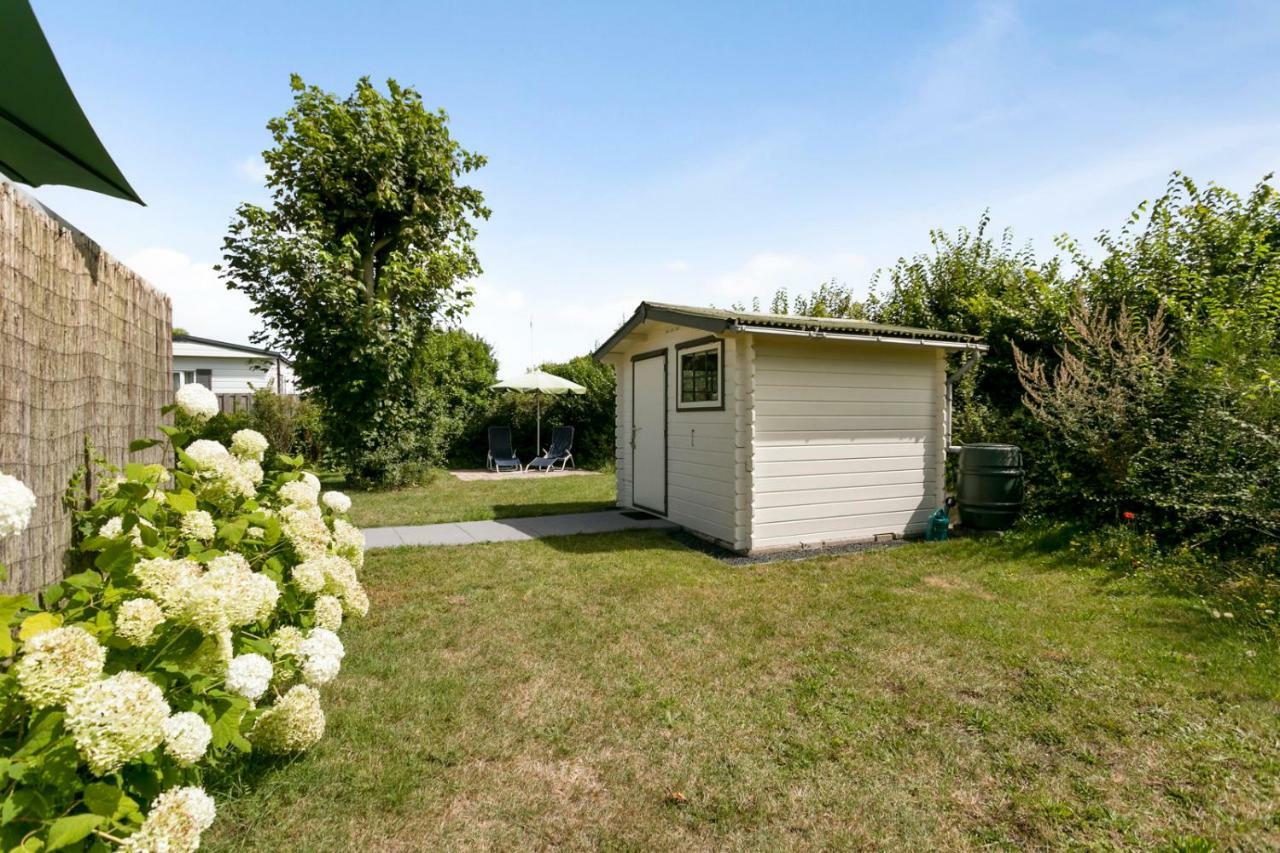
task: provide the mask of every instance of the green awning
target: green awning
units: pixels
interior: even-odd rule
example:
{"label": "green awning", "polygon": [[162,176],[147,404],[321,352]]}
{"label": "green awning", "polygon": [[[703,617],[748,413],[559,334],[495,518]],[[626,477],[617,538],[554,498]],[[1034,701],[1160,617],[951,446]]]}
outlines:
{"label": "green awning", "polygon": [[71,185],[143,204],[99,140],[67,82],[27,0],[0,0],[0,172],[17,181],[34,187],[48,184]]}

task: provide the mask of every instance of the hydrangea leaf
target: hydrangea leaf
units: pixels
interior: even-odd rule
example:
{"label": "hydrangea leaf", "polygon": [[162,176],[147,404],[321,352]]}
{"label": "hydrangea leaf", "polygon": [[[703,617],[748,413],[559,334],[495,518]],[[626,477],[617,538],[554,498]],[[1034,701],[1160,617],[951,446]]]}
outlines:
{"label": "hydrangea leaf", "polygon": [[128,796],[118,787],[109,783],[95,782],[86,786],[83,797],[85,804],[92,813],[111,819],[117,819],[138,811],[138,804]]}
{"label": "hydrangea leaf", "polygon": [[167,492],[167,503],[176,511],[182,513],[193,511],[197,508],[197,500],[195,496],[192,492],[186,490]]}
{"label": "hydrangea leaf", "polygon": [[43,611],[29,616],[22,622],[18,632],[18,638],[24,642],[44,632],[60,626],[63,618],[57,614]]}
{"label": "hydrangea leaf", "polygon": [[62,849],[83,840],[104,821],[104,817],[94,814],[79,814],[60,818],[52,823],[46,842],[45,851],[51,851]]}
{"label": "hydrangea leaf", "polygon": [[132,563],[133,559],[132,544],[126,537],[111,542],[94,560],[95,567],[109,573],[128,568]]}
{"label": "hydrangea leaf", "polygon": [[150,438],[144,439],[137,439],[131,442],[129,446],[129,453],[138,452],[155,446],[161,443],[160,439]]}

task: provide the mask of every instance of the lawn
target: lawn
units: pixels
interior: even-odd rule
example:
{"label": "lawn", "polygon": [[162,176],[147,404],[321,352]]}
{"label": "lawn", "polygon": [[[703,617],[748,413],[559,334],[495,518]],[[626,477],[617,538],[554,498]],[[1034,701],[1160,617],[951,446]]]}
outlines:
{"label": "lawn", "polygon": [[441,522],[468,521],[592,511],[613,507],[616,502],[616,482],[613,473],[596,473],[573,476],[463,482],[444,472],[440,472],[426,485],[397,489],[349,493],[353,500],[352,521],[362,527],[428,524]]}
{"label": "lawn", "polygon": [[694,849],[1063,847],[1072,846],[1208,849],[1198,841],[1258,850],[1280,845],[1280,686],[1275,649],[1229,631],[1187,603],[1154,595],[1081,565],[1030,535],[998,541],[960,541],[749,567],[729,567],[660,533],[635,533],[437,549],[372,552],[365,572],[375,609],[348,631],[346,670],[326,692],[330,733],[309,755],[267,771],[256,787],[226,801],[209,842],[211,850],[518,848]]}

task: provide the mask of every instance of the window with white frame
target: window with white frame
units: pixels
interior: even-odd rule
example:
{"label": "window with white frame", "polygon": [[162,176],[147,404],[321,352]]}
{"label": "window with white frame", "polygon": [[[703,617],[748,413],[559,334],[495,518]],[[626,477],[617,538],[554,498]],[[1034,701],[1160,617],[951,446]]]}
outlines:
{"label": "window with white frame", "polygon": [[677,346],[678,356],[678,385],[677,410],[714,409],[723,409],[722,389],[724,376],[723,339],[702,339]]}
{"label": "window with white frame", "polygon": [[196,371],[192,370],[176,370],[172,372],[173,390],[177,390],[184,385],[196,383]]}

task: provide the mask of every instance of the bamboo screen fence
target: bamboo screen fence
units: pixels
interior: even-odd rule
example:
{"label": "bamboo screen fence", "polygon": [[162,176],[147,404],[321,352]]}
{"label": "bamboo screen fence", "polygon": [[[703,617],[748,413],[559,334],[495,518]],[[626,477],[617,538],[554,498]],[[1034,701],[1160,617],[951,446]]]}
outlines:
{"label": "bamboo screen fence", "polygon": [[[0,586],[4,592],[35,590],[62,577],[71,530],[70,516],[61,503],[71,477],[84,462],[85,436],[114,464],[123,464],[133,438],[158,436],[159,409],[171,400],[171,308],[169,299],[82,234],[7,183],[0,181],[0,471],[18,477],[36,493],[38,503],[28,530],[0,542],[0,562],[9,568],[9,579]],[[157,462],[164,458],[162,446],[131,456],[130,461]]]}

